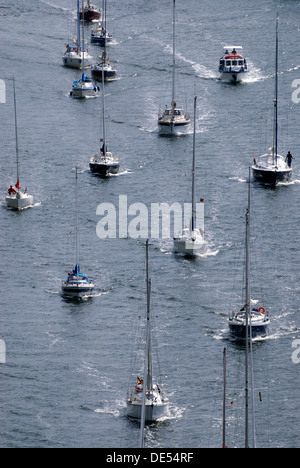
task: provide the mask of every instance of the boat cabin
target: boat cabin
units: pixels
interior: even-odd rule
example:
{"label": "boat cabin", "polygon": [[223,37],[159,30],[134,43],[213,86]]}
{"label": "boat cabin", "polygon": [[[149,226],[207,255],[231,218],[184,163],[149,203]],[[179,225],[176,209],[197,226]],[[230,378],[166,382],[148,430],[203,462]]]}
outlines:
{"label": "boat cabin", "polygon": [[248,67],[247,66],[247,61],[243,56],[242,47],[224,47],[224,55],[220,58],[219,67],[219,71],[222,72],[226,71],[230,72],[233,70],[246,71]]}

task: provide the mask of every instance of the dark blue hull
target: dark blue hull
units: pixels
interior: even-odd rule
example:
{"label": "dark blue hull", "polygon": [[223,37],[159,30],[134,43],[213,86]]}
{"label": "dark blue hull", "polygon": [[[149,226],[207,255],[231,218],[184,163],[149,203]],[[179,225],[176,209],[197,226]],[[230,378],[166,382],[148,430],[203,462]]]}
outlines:
{"label": "dark blue hull", "polygon": [[[246,326],[242,325],[239,325],[232,323],[229,322],[229,327],[231,335],[238,339],[245,340],[246,338]],[[262,325],[252,326],[252,338],[264,337],[267,336],[268,332],[268,323]],[[250,328],[248,325],[248,335],[250,339]]]}
{"label": "dark blue hull", "polygon": [[109,176],[111,174],[117,174],[119,170],[119,165],[117,164],[104,164],[94,163],[90,163],[90,170],[95,174],[97,174],[103,177]]}
{"label": "dark blue hull", "polygon": [[[102,82],[102,69],[92,69],[91,74],[92,78],[98,82]],[[117,74],[115,70],[111,70],[111,71],[104,70],[104,80],[107,81],[116,79]]]}

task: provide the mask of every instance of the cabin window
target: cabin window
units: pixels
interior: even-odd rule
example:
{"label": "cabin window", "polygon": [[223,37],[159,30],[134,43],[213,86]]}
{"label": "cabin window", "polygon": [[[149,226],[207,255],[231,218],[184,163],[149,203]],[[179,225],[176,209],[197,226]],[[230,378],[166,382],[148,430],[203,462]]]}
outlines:
{"label": "cabin window", "polygon": [[239,66],[243,66],[243,61],[241,59],[239,62]]}
{"label": "cabin window", "polygon": [[231,61],[230,60],[226,60],[226,66],[231,66]]}

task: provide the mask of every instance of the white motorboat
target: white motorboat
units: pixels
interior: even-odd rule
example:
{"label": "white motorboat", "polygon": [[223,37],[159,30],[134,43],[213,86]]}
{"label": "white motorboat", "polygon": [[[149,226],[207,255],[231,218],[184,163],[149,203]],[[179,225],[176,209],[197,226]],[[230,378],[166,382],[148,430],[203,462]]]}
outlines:
{"label": "white motorboat", "polygon": [[264,307],[252,307],[251,294],[251,276],[250,245],[250,226],[251,204],[251,182],[250,169],[249,171],[248,207],[246,211],[246,240],[245,244],[246,256],[245,271],[246,269],[245,279],[246,301],[242,309],[229,315],[229,329],[232,336],[239,339],[245,340],[248,336],[252,338],[267,336],[268,328],[270,322],[269,316]]}
{"label": "white motorboat", "polygon": [[252,169],[253,176],[256,181],[269,185],[275,185],[279,182],[288,182],[291,178],[292,174],[291,159],[288,163],[288,159],[278,154],[278,79],[279,75],[278,70],[278,64],[279,42],[278,38],[279,32],[279,19],[277,15],[276,28],[276,53],[275,86],[274,109],[273,141],[271,153],[265,154],[258,158],[254,158]]}
{"label": "white motorboat", "polygon": [[[174,238],[174,248],[175,252],[184,254],[193,257],[197,255],[202,255],[206,253],[208,245],[205,239],[204,234],[204,215],[201,227],[196,227],[196,208],[195,195],[196,173],[196,117],[197,97],[195,97],[194,102],[194,127],[193,150],[192,182],[192,213],[190,227],[188,228],[184,228],[182,232],[179,236]],[[204,200],[200,199],[203,204],[203,210],[204,208]]]}
{"label": "white motorboat", "polygon": [[65,52],[62,58],[63,65],[70,68],[80,69],[80,70],[91,67],[93,58],[89,53],[87,48],[83,47],[85,46],[81,44],[81,30],[80,19],[79,0],[77,0],[77,39],[75,40],[73,45],[67,44]]}
{"label": "white motorboat", "polygon": [[17,182],[14,187],[11,185],[6,196],[6,203],[8,207],[18,210],[22,210],[29,207],[33,206],[33,196],[27,193],[27,187],[24,192],[21,189],[19,173],[20,171],[19,156],[18,133],[17,114],[16,93],[15,84],[15,80],[13,77],[13,86],[14,104],[15,126],[15,132],[16,154],[17,178]]}
{"label": "white motorboat", "polygon": [[169,135],[185,133],[189,130],[190,122],[191,124],[189,113],[185,111],[183,107],[177,104],[175,97],[175,68],[176,70],[175,51],[176,44],[175,41],[175,30],[176,22],[175,9],[176,5],[175,4],[176,0],[173,0],[173,63],[172,86],[172,100],[170,106],[166,106],[164,110],[160,110],[158,116],[158,126],[160,134],[165,134]]}
{"label": "white motorboat", "polygon": [[151,309],[150,305],[151,281],[149,274],[149,262],[148,260],[149,244],[147,239],[146,246],[146,272],[147,294],[146,338],[145,359],[143,378],[138,377],[135,386],[129,389],[127,397],[127,412],[128,416],[141,421],[141,446],[143,443],[143,429],[146,422],[150,423],[167,416],[169,412],[169,401],[158,384],[154,383],[152,355],[151,324]]}
{"label": "white motorboat", "polygon": [[76,168],[76,175],[75,198],[75,206],[76,215],[75,230],[75,242],[76,246],[75,250],[76,262],[74,269],[70,272],[66,278],[63,278],[61,287],[63,296],[67,298],[81,299],[83,297],[91,294],[94,288],[93,280],[86,275],[80,272],[79,255],[79,249],[78,226],[78,181],[77,166]]}
{"label": "white motorboat", "polygon": [[228,46],[224,48],[224,52],[219,62],[219,67],[220,79],[224,80],[228,80],[234,83],[240,82],[245,76],[249,72],[248,67],[246,59],[243,55],[243,48],[240,46]]}

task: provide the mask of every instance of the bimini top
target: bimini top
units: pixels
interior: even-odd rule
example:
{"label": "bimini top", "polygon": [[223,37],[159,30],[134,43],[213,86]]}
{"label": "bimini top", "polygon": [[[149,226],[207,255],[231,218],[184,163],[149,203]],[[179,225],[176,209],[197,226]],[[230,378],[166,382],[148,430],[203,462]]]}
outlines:
{"label": "bimini top", "polygon": [[89,282],[89,280],[87,276],[81,273],[80,272],[80,265],[75,265],[74,269],[73,269],[72,273],[69,273],[67,278],[64,279],[67,283],[78,282],[78,281],[83,282],[81,281]]}

